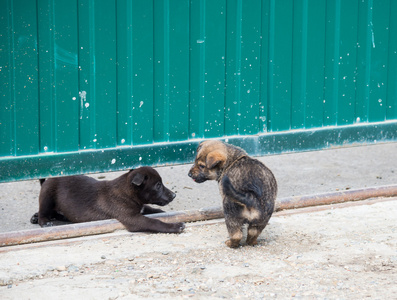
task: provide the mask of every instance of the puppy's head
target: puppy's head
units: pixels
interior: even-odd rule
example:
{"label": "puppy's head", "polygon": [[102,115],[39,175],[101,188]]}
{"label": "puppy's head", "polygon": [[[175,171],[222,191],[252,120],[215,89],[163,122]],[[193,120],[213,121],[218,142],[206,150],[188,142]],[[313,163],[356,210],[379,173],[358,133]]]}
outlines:
{"label": "puppy's head", "polygon": [[130,183],[136,192],[139,199],[143,204],[154,204],[162,206],[166,205],[172,201],[175,197],[177,195],[164,186],[161,178],[157,171],[150,167],[141,167],[131,171],[128,175],[128,179]]}
{"label": "puppy's head", "polygon": [[205,141],[200,144],[197,149],[197,152],[194,164],[187,175],[192,178],[196,183],[201,183],[207,180],[216,180],[220,175],[223,169],[225,163],[227,159],[227,153],[225,144],[219,141],[214,141]]}

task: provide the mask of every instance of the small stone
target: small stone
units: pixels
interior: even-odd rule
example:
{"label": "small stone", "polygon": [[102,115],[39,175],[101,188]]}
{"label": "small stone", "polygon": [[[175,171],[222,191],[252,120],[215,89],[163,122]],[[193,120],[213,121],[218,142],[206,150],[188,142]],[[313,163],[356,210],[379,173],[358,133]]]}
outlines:
{"label": "small stone", "polygon": [[106,259],[106,257],[107,256],[103,255],[102,254],[101,259]]}
{"label": "small stone", "polygon": [[199,290],[200,289],[204,291],[209,291],[208,285],[207,287],[205,284],[200,284],[199,286]]}
{"label": "small stone", "polygon": [[79,270],[79,268],[73,265],[70,265],[68,268],[68,272],[78,272]]}
{"label": "small stone", "polygon": [[64,266],[59,266],[55,268],[57,269],[55,270],[62,272],[60,271],[65,271],[66,269],[66,267]]}

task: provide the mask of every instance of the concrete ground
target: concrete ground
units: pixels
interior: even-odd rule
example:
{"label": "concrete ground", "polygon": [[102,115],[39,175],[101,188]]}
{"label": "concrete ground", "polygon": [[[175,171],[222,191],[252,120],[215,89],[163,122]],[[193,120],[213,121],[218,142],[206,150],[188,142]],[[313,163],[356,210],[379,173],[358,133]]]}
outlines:
{"label": "concrete ground", "polygon": [[337,205],[329,206],[324,211],[299,213],[299,210],[275,214],[261,235],[257,247],[245,246],[235,249],[228,248],[224,243],[227,237],[226,227],[223,220],[192,223],[180,234],[157,234],[129,233],[124,230],[110,234],[45,243],[0,248],[0,299],[125,299],[350,299],[397,299],[397,198],[388,201],[342,208]]}
{"label": "concrete ground", "polygon": [[[352,189],[397,184],[397,143],[389,143],[376,145],[342,148],[311,152],[295,153],[261,157],[257,158],[270,168],[274,173],[278,182],[279,189],[278,198],[297,195],[306,195]],[[30,224],[30,218],[38,209],[38,198],[40,187],[38,180],[7,183],[0,184],[0,232],[15,231],[19,230],[37,228],[37,225]],[[191,165],[183,165],[157,168],[166,186],[173,190],[177,195],[173,202],[163,209],[171,211],[189,210],[222,205],[216,182],[212,181],[199,184],[192,181],[187,175]],[[91,175],[95,178],[109,180],[119,176],[125,172],[113,172]]]}
{"label": "concrete ground", "polygon": [[[275,214],[259,238],[259,243],[256,247],[244,246],[237,249],[229,249],[223,242],[228,238],[224,220],[190,223],[182,234],[156,234],[132,233],[122,230],[109,234],[65,240],[0,248],[0,299],[37,299],[45,298],[68,299],[186,299],[361,299],[397,299],[397,203],[396,198],[355,202],[353,206],[338,205],[323,206],[321,211],[309,212],[305,209],[280,212]],[[279,197],[320,193],[351,189],[397,184],[397,143],[385,144],[270,156],[258,158],[274,171],[279,184]],[[38,227],[29,223],[30,216],[37,211],[39,187],[37,180],[12,183],[0,184],[0,232],[13,231]],[[191,165],[157,168],[166,185],[175,191],[178,196],[167,210],[189,210],[218,205],[221,201],[215,182],[196,184],[186,175]],[[95,178],[112,179],[121,173],[94,174]]]}

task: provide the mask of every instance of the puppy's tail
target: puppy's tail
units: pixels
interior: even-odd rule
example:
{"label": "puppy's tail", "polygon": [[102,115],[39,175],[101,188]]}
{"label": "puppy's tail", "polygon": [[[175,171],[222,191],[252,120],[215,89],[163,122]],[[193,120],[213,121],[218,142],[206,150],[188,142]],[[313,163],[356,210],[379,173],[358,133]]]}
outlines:
{"label": "puppy's tail", "polygon": [[42,186],[45,180],[46,179],[39,179],[40,185]]}
{"label": "puppy's tail", "polygon": [[262,194],[261,190],[258,186],[253,183],[249,183],[245,186],[243,187],[243,191],[247,191],[245,192],[241,192],[236,190],[232,184],[229,177],[225,174],[222,179],[223,193],[227,196],[240,202],[246,206],[248,207],[252,207],[256,206],[257,202],[258,201],[254,198],[259,198]]}

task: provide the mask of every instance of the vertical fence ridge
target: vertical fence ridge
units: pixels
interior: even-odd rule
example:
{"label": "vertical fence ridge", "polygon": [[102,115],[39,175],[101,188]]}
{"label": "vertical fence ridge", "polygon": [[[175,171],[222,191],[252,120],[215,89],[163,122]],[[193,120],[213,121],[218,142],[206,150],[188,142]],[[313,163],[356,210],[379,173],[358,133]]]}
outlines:
{"label": "vertical fence ridge", "polygon": [[272,120],[272,108],[274,100],[273,86],[274,78],[273,80],[274,72],[274,46],[275,34],[274,30],[275,22],[275,0],[270,0],[269,3],[269,52],[268,50],[269,55],[268,76],[268,88],[267,99],[268,97],[267,106],[267,127],[268,131],[273,131]]}
{"label": "vertical fence ridge", "polygon": [[164,126],[163,141],[169,141],[170,127],[170,116],[169,118],[170,110],[170,78],[171,74],[170,69],[170,29],[171,31],[170,24],[170,6],[169,0],[165,0],[164,3],[164,64],[165,62],[164,72],[163,76],[164,76],[165,87],[164,96]]}
{"label": "vertical fence ridge", "polygon": [[389,120],[397,118],[397,100],[396,102],[397,94],[397,68],[393,68],[389,66],[397,66],[397,18],[392,16],[396,16],[397,12],[397,1],[390,1],[390,6],[389,29],[389,49],[388,88],[388,96],[386,118]]}

